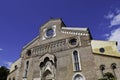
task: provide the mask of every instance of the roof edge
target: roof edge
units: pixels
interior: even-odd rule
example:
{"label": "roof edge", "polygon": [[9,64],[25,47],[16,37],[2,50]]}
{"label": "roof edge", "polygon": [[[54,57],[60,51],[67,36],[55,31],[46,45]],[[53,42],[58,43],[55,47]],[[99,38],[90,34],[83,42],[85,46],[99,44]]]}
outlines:
{"label": "roof edge", "polygon": [[36,37],[31,41],[24,46],[23,45],[23,49],[24,49],[34,42],[36,40],[39,38],[39,35]]}
{"label": "roof edge", "polygon": [[67,30],[76,30],[87,31],[88,29],[89,28],[84,28],[72,27],[62,27],[62,29]]}

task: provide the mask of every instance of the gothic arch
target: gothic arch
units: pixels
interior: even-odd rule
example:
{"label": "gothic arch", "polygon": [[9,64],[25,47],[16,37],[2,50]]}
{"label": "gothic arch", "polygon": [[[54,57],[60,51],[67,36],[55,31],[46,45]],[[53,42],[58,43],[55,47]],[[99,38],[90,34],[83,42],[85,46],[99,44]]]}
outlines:
{"label": "gothic arch", "polygon": [[81,64],[80,55],[78,50],[73,50],[72,53],[72,57],[73,67],[73,71],[81,71]]}
{"label": "gothic arch", "polygon": [[50,80],[51,79],[52,80],[52,75],[53,75],[51,71],[50,70],[46,70],[43,74],[42,79],[45,80]]}
{"label": "gothic arch", "polygon": [[[86,80],[84,76],[82,76],[84,75],[78,72],[74,74],[72,80]],[[79,77],[79,79],[76,78]]]}
{"label": "gothic arch", "polygon": [[56,57],[54,55],[50,54],[47,54],[43,55],[43,56],[39,58],[39,62],[42,63],[40,62],[44,62],[45,58],[49,58],[52,62],[53,61],[54,64],[56,60]]}
{"label": "gothic arch", "polygon": [[56,65],[56,59],[54,55],[50,54],[46,54],[40,58],[40,66],[39,64],[40,70],[40,76],[41,80],[54,80],[55,79]]}

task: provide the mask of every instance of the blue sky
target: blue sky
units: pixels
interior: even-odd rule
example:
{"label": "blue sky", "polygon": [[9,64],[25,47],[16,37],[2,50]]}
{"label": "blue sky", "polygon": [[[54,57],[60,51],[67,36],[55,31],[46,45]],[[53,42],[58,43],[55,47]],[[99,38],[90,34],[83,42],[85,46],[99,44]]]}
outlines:
{"label": "blue sky", "polygon": [[[67,26],[86,27],[88,27],[90,30],[92,34],[93,39],[102,40],[114,40],[118,41],[119,44],[120,40],[120,0],[0,0],[0,66],[4,66],[2,65],[9,67],[9,65],[20,57],[20,52],[21,54],[22,47],[34,38],[39,34],[39,27],[51,18],[62,18],[64,22]],[[120,50],[120,44],[118,47],[119,47]]]}

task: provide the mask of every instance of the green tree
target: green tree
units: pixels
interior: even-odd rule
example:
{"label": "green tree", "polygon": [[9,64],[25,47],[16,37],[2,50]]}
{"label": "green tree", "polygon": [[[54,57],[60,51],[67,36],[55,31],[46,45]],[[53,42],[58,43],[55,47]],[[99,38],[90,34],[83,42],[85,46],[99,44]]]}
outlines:
{"label": "green tree", "polygon": [[0,80],[7,80],[7,77],[9,73],[9,68],[8,70],[5,66],[1,66],[0,69]]}
{"label": "green tree", "polygon": [[104,77],[97,80],[116,80],[113,74],[109,72],[105,73],[104,72]]}
{"label": "green tree", "polygon": [[115,80],[115,78],[113,74],[109,72],[108,72],[104,74],[104,78],[105,77],[109,80]]}

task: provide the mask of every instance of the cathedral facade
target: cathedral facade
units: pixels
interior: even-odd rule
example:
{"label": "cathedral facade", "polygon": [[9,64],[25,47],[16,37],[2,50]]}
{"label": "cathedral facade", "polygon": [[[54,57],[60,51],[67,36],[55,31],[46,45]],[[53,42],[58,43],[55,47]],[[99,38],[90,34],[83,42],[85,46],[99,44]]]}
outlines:
{"label": "cathedral facade", "polygon": [[39,35],[26,45],[23,47],[20,58],[11,65],[10,72],[8,76],[7,80],[98,80],[104,78],[109,78],[105,75],[110,74],[114,77],[110,77],[117,79],[115,80],[120,80],[120,54],[118,50],[117,49],[117,43],[113,41],[107,41],[93,40],[91,36],[90,32],[88,28],[83,28],[67,27],[61,19],[50,19],[50,20],[40,27],[39,34]]}

